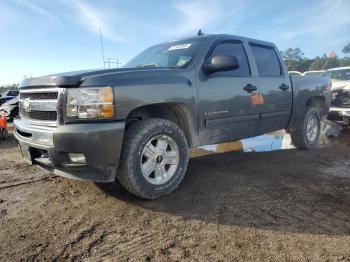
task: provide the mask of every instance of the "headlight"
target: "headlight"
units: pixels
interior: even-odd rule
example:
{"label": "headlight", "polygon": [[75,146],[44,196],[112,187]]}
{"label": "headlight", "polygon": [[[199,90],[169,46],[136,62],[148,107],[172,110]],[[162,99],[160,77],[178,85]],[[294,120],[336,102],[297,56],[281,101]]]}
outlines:
{"label": "headlight", "polygon": [[114,105],[114,96],[113,91],[111,87],[89,87],[87,88],[77,88],[67,89],[66,116],[70,119],[113,119],[115,110]]}

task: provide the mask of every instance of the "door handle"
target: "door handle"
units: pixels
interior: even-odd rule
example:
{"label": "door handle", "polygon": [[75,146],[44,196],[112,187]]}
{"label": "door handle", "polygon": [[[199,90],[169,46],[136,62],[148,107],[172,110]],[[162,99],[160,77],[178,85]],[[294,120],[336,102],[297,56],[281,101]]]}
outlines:
{"label": "door handle", "polygon": [[283,84],[280,85],[279,88],[280,89],[283,91],[285,91],[289,89],[289,86],[283,83]]}
{"label": "door handle", "polygon": [[244,87],[242,88],[249,93],[253,93],[252,92],[257,90],[257,87],[253,85],[249,84],[248,84]]}

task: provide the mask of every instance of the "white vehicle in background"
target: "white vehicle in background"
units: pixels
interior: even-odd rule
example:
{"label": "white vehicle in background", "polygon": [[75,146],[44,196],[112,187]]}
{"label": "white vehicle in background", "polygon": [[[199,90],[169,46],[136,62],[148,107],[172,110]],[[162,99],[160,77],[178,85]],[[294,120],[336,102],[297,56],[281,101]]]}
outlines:
{"label": "white vehicle in background", "polygon": [[292,76],[302,76],[302,73],[298,71],[288,71],[289,75]]}
{"label": "white vehicle in background", "polygon": [[312,71],[306,71],[301,75],[306,76],[322,76],[320,75],[324,74],[325,70],[316,70]]}
{"label": "white vehicle in background", "polygon": [[5,93],[0,94],[0,97],[15,97],[19,95],[19,91],[17,90],[9,90],[7,91],[3,92]]}
{"label": "white vehicle in background", "polygon": [[0,114],[3,114],[6,118],[8,120],[12,120],[18,115],[19,111],[18,103],[19,103],[19,96],[7,101],[0,106]]}
{"label": "white vehicle in background", "polygon": [[328,118],[333,121],[335,121],[345,125],[350,125],[350,66],[347,67],[342,67],[330,69],[326,71],[323,75],[324,76],[331,78],[332,84],[332,99],[331,106]]}

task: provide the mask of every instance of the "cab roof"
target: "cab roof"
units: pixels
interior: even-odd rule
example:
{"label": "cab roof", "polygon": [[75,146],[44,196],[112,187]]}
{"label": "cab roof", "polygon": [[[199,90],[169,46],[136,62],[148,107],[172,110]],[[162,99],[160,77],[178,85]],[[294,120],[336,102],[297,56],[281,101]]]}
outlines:
{"label": "cab roof", "polygon": [[253,42],[264,45],[275,46],[275,44],[274,43],[256,39],[240,36],[236,35],[222,34],[204,34],[200,36],[193,36],[183,37],[175,39],[166,42],[169,42],[178,41],[182,40],[199,38],[216,39],[220,39],[231,38],[243,41],[245,40],[251,42]]}

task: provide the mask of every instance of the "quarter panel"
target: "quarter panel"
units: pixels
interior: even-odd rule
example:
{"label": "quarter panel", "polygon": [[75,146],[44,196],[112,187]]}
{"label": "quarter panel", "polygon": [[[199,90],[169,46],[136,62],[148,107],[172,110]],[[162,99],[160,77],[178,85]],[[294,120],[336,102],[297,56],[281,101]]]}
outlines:
{"label": "quarter panel", "polygon": [[306,103],[310,98],[315,97],[321,97],[325,99],[325,110],[328,111],[330,106],[331,98],[331,94],[330,90],[331,82],[329,78],[323,77],[308,77],[290,76],[293,88],[293,102],[292,117],[291,121],[290,126],[293,126],[297,121],[301,119],[305,112]]}

